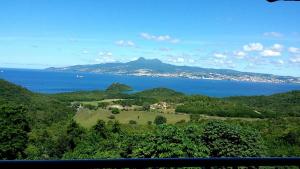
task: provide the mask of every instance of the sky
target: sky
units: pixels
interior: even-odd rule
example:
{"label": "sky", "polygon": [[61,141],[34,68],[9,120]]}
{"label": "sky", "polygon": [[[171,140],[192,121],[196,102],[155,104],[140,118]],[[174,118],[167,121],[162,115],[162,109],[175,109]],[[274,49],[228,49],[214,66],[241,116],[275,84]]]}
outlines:
{"label": "sky", "polygon": [[127,62],[142,57],[150,59],[156,58],[166,63],[178,65],[198,66],[208,68],[223,68],[249,72],[268,73],[280,75],[300,76],[300,2],[282,2],[269,3],[263,0],[118,0],[0,0],[0,67],[40,69],[50,67],[61,67],[80,64],[95,64],[111,62]]}

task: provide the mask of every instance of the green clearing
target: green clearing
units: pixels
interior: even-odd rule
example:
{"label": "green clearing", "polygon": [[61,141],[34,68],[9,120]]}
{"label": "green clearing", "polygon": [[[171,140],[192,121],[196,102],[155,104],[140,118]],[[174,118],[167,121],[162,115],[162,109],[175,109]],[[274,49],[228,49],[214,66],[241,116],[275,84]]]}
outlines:
{"label": "green clearing", "polygon": [[152,111],[121,111],[120,114],[115,114],[115,119],[110,119],[108,116],[113,115],[110,110],[104,109],[92,110],[84,109],[80,109],[76,114],[74,118],[75,118],[76,122],[77,122],[84,127],[89,128],[96,124],[98,120],[110,121],[111,120],[116,120],[123,124],[128,124],[130,120],[133,120],[137,122],[137,124],[147,124],[150,120],[152,123],[157,115],[161,115],[167,118],[167,123],[170,124],[174,124],[179,121],[183,120],[187,122],[190,120],[190,116],[187,114],[169,114]]}
{"label": "green clearing", "polygon": [[89,104],[95,106],[99,105],[97,104],[103,102],[111,103],[115,101],[123,100],[125,99],[103,99],[105,100],[93,101],[80,101],[81,104],[86,105],[84,104]]}
{"label": "green clearing", "polygon": [[[82,127],[89,128],[96,124],[98,120],[104,120],[105,122],[117,120],[122,124],[128,124],[132,120],[137,122],[137,124],[142,125],[148,124],[149,120],[153,123],[156,116],[161,115],[167,118],[167,124],[174,124],[178,122],[190,122],[190,114],[185,113],[181,113],[175,112],[175,109],[171,108],[165,109],[161,109],[146,111],[141,110],[140,106],[132,105],[132,110],[123,110],[118,114],[111,114],[111,110],[99,108],[96,110],[92,110],[85,108],[80,108],[74,117],[75,121],[79,123]],[[236,117],[228,117],[212,116],[203,114],[199,114],[200,119],[205,120],[230,120],[253,121],[262,120],[258,118]],[[106,102],[114,105],[113,101],[126,100],[128,99],[106,99],[98,101],[85,101],[79,102],[83,105],[90,105],[97,106],[101,102]],[[109,117],[113,115],[116,118],[112,119]]]}

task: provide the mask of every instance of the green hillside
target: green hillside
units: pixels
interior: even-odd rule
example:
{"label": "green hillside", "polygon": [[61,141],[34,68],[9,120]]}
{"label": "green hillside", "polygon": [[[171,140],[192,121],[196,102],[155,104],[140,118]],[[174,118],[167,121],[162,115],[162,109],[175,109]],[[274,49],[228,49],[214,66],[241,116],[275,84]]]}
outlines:
{"label": "green hillside", "polygon": [[179,92],[177,92],[171,89],[163,88],[155,88],[153,89],[145,90],[134,94],[133,96],[136,97],[145,98],[154,99],[158,101],[176,102],[177,102],[181,101],[184,97],[184,94]]}
{"label": "green hillside", "polygon": [[106,90],[106,92],[113,93],[119,93],[129,91],[130,91],[133,89],[129,86],[124,84],[118,83],[114,83],[109,86],[108,87]]}
{"label": "green hillside", "polygon": [[269,96],[248,96],[230,97],[224,99],[233,102],[242,104],[253,107],[259,111],[264,112],[268,112],[269,114],[273,114],[277,116],[300,116],[300,91],[290,91],[290,92],[271,95]]}
{"label": "green hillside", "polygon": [[[236,157],[253,156],[300,156],[300,134],[299,117],[293,117],[299,115],[299,90],[270,96],[234,97],[222,99],[198,95],[189,96],[167,88],[158,88],[147,90],[132,94],[102,91],[86,91],[55,94],[45,94],[33,93],[26,89],[0,79],[0,159],[67,159],[106,158],[141,158],[148,157],[153,158],[176,157],[225,157],[232,156]],[[122,107],[117,111],[109,106]],[[166,107],[159,107],[166,104]],[[119,91],[124,89],[115,89]]]}
{"label": "green hillside", "polygon": [[26,89],[6,81],[0,80],[0,105],[6,105],[6,104],[18,106],[22,105],[28,110],[26,116],[27,116],[31,126],[44,126],[50,125],[54,122],[57,122],[66,119],[74,114],[75,110],[70,107],[68,102],[63,102],[49,95],[40,94],[31,92]]}
{"label": "green hillside", "polygon": [[17,104],[29,104],[30,101],[32,96],[33,96],[33,93],[32,93],[26,89],[16,85],[10,83],[4,80],[0,79],[0,104],[3,104],[7,102],[11,102]]}
{"label": "green hillside", "polygon": [[244,117],[261,118],[265,116],[259,112],[255,111],[255,109],[245,105],[228,101],[225,101],[220,99],[204,96],[194,95],[196,96],[192,96],[186,97],[186,98],[182,104],[176,107],[176,112],[186,113],[191,114],[204,114],[213,116],[230,117]]}

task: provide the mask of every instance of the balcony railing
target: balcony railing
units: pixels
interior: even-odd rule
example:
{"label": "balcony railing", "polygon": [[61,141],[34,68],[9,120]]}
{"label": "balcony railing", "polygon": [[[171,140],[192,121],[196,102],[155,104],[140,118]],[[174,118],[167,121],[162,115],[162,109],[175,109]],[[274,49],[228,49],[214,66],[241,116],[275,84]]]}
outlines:
{"label": "balcony railing", "polygon": [[0,168],[3,169],[26,168],[35,169],[66,169],[71,168],[76,169],[99,168],[147,168],[170,167],[200,167],[204,168],[219,167],[229,167],[234,169],[239,167],[243,167],[258,168],[264,166],[271,166],[276,168],[279,166],[293,166],[300,169],[300,157],[286,158],[281,158],[276,158],[154,158],[148,159],[144,158],[132,159],[118,159],[84,160],[19,160],[4,160],[0,161]]}

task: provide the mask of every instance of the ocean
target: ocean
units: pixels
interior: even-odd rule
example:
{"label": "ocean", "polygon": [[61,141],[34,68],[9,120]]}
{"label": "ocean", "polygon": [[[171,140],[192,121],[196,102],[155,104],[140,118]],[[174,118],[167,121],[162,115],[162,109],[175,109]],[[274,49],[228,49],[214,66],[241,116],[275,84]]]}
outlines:
{"label": "ocean", "polygon": [[295,90],[300,90],[300,84],[283,84],[267,83],[245,82],[218,80],[202,80],[182,78],[149,77],[127,76],[103,74],[85,73],[52,72],[43,70],[19,69],[12,69],[2,68],[0,71],[0,78],[22,86],[34,92],[45,93],[56,93],[77,91],[98,90],[105,90],[111,83],[117,82],[129,85],[136,91],[140,91],[153,88],[162,87],[168,88],[188,94],[198,94],[216,97],[237,96],[267,95]]}

